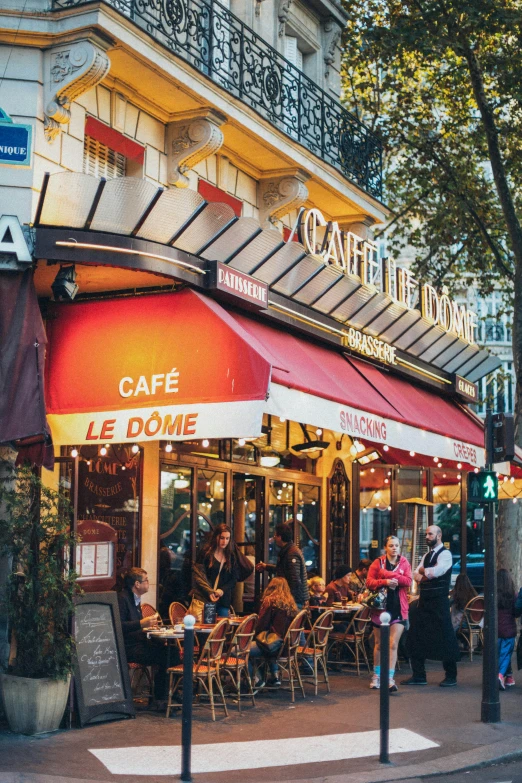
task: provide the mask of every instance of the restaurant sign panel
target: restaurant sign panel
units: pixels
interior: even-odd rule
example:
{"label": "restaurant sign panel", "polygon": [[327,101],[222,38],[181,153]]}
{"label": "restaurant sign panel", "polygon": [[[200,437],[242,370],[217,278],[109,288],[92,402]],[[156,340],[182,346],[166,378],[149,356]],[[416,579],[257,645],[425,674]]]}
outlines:
{"label": "restaurant sign panel", "polygon": [[178,293],[112,300],[109,307],[105,301],[54,306],[48,322],[48,352],[46,370],[46,391],[48,418],[55,442],[63,444],[104,444],[197,438],[256,437],[261,431],[263,408],[270,381],[271,363],[248,343],[248,338],[233,318],[211,299],[199,293],[186,289]]}
{"label": "restaurant sign panel", "polygon": [[345,405],[298,390],[287,388],[274,382],[271,386],[269,401],[265,410],[275,416],[306,421],[311,425],[347,434],[353,438],[360,439],[392,448],[412,450],[416,453],[451,461],[466,463],[475,467],[482,467],[485,463],[485,453],[483,447],[388,418],[382,417],[360,409]]}
{"label": "restaurant sign panel", "polygon": [[363,285],[371,286],[378,291],[386,294],[403,306],[411,310],[417,309],[419,305],[423,317],[434,326],[438,326],[472,345],[476,343],[477,315],[466,306],[451,299],[446,288],[439,292],[430,284],[420,284],[410,269],[398,266],[393,258],[379,258],[377,244],[369,239],[364,239],[350,231],[342,230],[336,221],[327,221],[319,210],[302,208],[299,213],[296,223],[288,239],[289,242],[296,236],[309,254],[321,257],[324,263],[339,267],[345,274],[359,279]]}
{"label": "restaurant sign panel", "polygon": [[231,268],[221,261],[209,262],[208,275],[208,289],[220,294],[222,298],[232,300],[241,300],[241,304],[257,309],[266,309],[268,305],[268,285],[253,277],[237,270]]}
{"label": "restaurant sign panel", "polygon": [[0,108],[0,164],[21,167],[29,167],[31,160],[32,126],[30,125],[14,123],[7,113]]}
{"label": "restaurant sign panel", "polygon": [[454,389],[457,394],[473,404],[478,403],[478,384],[473,383],[466,379],[458,375],[454,375]]}

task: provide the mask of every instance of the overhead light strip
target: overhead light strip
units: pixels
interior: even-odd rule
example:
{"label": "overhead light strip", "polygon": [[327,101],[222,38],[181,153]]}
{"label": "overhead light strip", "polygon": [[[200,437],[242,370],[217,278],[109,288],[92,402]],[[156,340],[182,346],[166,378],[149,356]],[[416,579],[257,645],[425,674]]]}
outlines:
{"label": "overhead light strip", "polygon": [[92,249],[102,251],[118,253],[125,255],[137,255],[142,257],[146,257],[168,262],[172,264],[181,266],[203,275],[206,274],[206,271],[188,262],[173,259],[166,256],[137,250],[96,244],[71,241],[56,241],[56,246],[65,247],[74,247],[82,249]]}
{"label": "overhead light strip", "polygon": [[397,363],[407,366],[411,368],[420,374],[428,376],[433,378],[442,383],[446,384],[451,385],[451,381],[441,376],[427,370],[419,368],[418,366],[401,358],[397,358]]}
{"label": "overhead light strip", "polygon": [[325,331],[335,333],[343,337],[347,336],[345,331],[339,330],[325,324],[317,320],[282,305],[269,300],[269,305],[274,309],[288,313],[297,319],[317,325]]}

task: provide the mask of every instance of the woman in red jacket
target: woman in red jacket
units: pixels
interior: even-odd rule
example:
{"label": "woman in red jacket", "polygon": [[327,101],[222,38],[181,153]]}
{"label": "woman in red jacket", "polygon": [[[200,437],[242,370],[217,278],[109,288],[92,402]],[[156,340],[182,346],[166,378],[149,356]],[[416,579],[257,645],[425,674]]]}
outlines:
{"label": "woman in red jacket", "polygon": [[[391,615],[390,626],[390,655],[389,688],[391,692],[398,691],[394,678],[398,646],[401,635],[408,624],[408,591],[412,581],[412,574],[410,565],[407,559],[400,554],[400,547],[399,538],[389,535],[385,541],[385,555],[378,558],[371,565],[367,576],[366,587],[373,592],[385,587],[387,592],[386,611]],[[380,689],[380,618],[381,610],[372,610],[372,621],[374,628],[374,671],[370,685],[370,689]]]}

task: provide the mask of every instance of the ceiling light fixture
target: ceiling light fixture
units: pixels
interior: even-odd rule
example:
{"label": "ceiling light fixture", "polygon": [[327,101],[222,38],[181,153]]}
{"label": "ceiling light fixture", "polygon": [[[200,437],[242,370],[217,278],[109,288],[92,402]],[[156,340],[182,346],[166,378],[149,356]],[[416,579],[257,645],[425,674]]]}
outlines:
{"label": "ceiling light fixture", "polygon": [[354,461],[362,465],[365,465],[374,461],[380,458],[378,451],[374,449],[367,449],[356,456]]}
{"label": "ceiling light fixture", "polygon": [[259,462],[260,466],[267,467],[274,467],[278,465],[281,458],[278,452],[277,452],[270,446],[266,446],[258,449],[259,457]]}
{"label": "ceiling light fixture", "polygon": [[[318,438],[312,439],[305,425],[301,423],[300,426],[305,438],[304,442],[291,446],[292,450],[301,454],[309,454],[315,452],[321,452],[329,447],[329,442],[324,440],[319,440]],[[316,435],[318,436],[323,433],[321,429],[316,429]]]}
{"label": "ceiling light fixture", "polygon": [[76,270],[74,265],[68,266],[61,266],[51,287],[55,301],[73,301],[77,294],[80,287],[76,283]]}

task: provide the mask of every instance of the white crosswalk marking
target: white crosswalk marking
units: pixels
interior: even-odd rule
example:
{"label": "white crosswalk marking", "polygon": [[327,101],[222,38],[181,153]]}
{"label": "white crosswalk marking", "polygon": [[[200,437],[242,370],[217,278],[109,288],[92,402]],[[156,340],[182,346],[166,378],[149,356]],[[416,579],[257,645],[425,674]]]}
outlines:
{"label": "white crosswalk marking", "polygon": [[[379,755],[379,731],[362,732],[308,737],[194,745],[192,749],[192,772],[197,773],[241,770],[343,760]],[[106,767],[113,774],[140,775],[172,775],[174,770],[181,769],[181,746],[141,746],[137,747],[94,749],[90,750]],[[401,728],[390,730],[390,754],[403,753],[438,747],[438,744],[410,730]]]}

